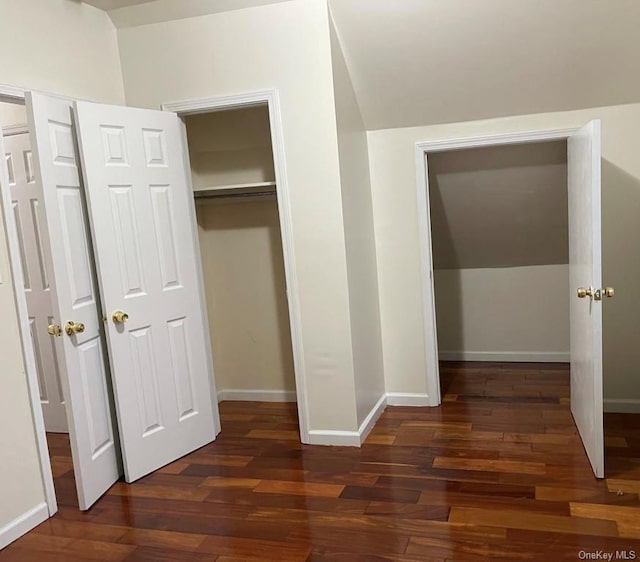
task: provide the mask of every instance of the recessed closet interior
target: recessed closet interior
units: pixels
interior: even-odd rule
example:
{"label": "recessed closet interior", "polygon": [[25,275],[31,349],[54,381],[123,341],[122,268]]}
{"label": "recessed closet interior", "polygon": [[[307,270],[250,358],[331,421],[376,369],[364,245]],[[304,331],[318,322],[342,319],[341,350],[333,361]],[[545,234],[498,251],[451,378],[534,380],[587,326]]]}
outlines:
{"label": "recessed closet interior", "polygon": [[567,161],[566,141],[549,142],[469,149],[429,154],[427,158],[431,220],[438,348],[440,360],[481,361],[569,362],[569,299]]}
{"label": "recessed closet interior", "polygon": [[25,106],[19,104],[0,102],[0,124],[5,152],[3,161],[9,182],[11,206],[15,223],[22,269],[30,333],[43,417],[54,476],[54,487],[75,487],[65,403],[54,338],[48,334],[48,326],[53,323],[54,313],[50,290],[50,273],[47,265],[50,260],[50,249],[43,238],[44,218],[37,190],[35,168]]}
{"label": "recessed closet interior", "polygon": [[185,118],[193,184],[213,359],[218,400],[252,400],[295,401],[295,382],[277,196],[268,109],[265,105],[191,115]]}

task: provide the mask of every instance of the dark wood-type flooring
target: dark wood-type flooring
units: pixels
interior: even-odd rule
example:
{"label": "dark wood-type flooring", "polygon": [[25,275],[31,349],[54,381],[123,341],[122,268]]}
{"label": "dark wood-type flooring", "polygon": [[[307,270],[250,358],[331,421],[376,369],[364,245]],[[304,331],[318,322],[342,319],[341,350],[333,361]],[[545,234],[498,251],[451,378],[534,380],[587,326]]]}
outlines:
{"label": "dark wood-type flooring", "polygon": [[288,561],[578,560],[581,552],[603,552],[632,551],[640,559],[640,416],[606,415],[607,479],[598,481],[593,476],[570,415],[567,366],[526,364],[444,364],[442,368],[444,402],[440,408],[387,408],[362,449],[300,445],[298,438],[295,404],[222,402],[223,431],[217,441],[133,484],[117,483],[87,514],[77,509],[68,444],[62,435],[51,435],[50,442],[60,513],[0,552],[0,561],[160,561],[164,562],[261,560]]}

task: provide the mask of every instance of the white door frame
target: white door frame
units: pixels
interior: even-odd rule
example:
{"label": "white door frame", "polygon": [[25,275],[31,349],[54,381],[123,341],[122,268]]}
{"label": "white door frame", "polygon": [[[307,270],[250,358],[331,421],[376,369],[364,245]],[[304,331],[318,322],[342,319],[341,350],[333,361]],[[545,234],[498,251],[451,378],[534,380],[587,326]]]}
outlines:
{"label": "white door frame", "polygon": [[561,140],[566,140],[580,128],[576,127],[552,129],[519,131],[497,134],[417,142],[415,146],[415,157],[418,212],[418,224],[422,289],[422,295],[426,374],[428,406],[438,406],[441,402],[437,334],[435,311],[435,304],[431,224],[427,168],[428,154],[454,150]]}
{"label": "white door frame", "polygon": [[[29,392],[29,396],[38,453],[41,469],[42,480],[49,516],[53,515],[58,511],[56,498],[43,414],[40,402],[40,396],[35,357],[30,334],[26,296],[23,289],[24,282],[16,224],[11,209],[11,197],[8,185],[1,190],[1,204],[7,237],[10,264],[14,287],[14,295],[18,317],[24,364]],[[12,86],[0,84],[0,101],[24,105],[26,90]],[[0,171],[0,175],[5,181],[4,172]]]}
{"label": "white door frame", "polygon": [[[167,103],[161,105],[162,110],[175,112],[182,118],[189,115],[229,109],[243,108],[266,104],[268,108],[275,173],[276,191],[283,251],[285,275],[295,377],[300,436],[302,443],[309,443],[309,433],[308,410],[303,350],[299,296],[294,251],[292,214],[286,167],[281,111],[278,91],[274,89],[211,98]],[[194,200],[192,221],[196,246],[199,251],[199,245]],[[205,303],[205,294],[200,271],[199,283],[201,299]],[[217,396],[214,382],[213,389],[213,399],[217,405]],[[212,358],[210,347],[207,351],[211,362]],[[212,362],[209,369],[213,373]],[[188,152],[184,155],[188,160]],[[187,146],[185,137],[185,152]]]}

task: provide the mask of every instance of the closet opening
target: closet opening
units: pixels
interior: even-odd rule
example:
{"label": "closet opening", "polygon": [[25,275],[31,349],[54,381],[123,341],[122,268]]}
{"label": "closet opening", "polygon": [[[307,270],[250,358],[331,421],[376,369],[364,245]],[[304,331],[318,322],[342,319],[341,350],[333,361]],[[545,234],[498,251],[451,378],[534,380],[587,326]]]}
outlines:
{"label": "closet opening", "polygon": [[504,399],[504,378],[509,377],[510,399],[525,403],[557,400],[558,384],[563,382],[561,398],[569,398],[570,319],[569,244],[567,172],[567,141],[557,141],[463,149],[428,154],[428,192],[431,224],[436,326],[442,397],[487,401]]}
{"label": "closet opening", "polygon": [[[23,288],[15,287],[15,291],[22,290],[26,299],[26,318],[19,317],[19,321],[28,326],[29,340],[23,341],[21,345],[31,347],[35,361],[39,395],[53,477],[53,481],[59,505],[67,505],[78,508],[78,504],[63,385],[59,369],[55,338],[50,333],[50,325],[55,324],[55,315],[50,288],[50,249],[44,236],[44,218],[38,190],[31,136],[24,104],[0,101],[0,127],[5,153],[2,161],[4,177],[8,177],[8,192],[11,208],[5,212],[12,212],[16,231],[23,282]],[[10,227],[5,223],[5,232]]]}
{"label": "closet opening", "polygon": [[281,214],[268,102],[183,116],[190,159],[203,278],[210,332],[215,387],[220,409],[222,437],[225,435],[225,419],[245,419],[250,422],[252,416],[268,415],[277,421],[277,430],[298,433],[299,422],[296,400],[296,382],[281,223]]}

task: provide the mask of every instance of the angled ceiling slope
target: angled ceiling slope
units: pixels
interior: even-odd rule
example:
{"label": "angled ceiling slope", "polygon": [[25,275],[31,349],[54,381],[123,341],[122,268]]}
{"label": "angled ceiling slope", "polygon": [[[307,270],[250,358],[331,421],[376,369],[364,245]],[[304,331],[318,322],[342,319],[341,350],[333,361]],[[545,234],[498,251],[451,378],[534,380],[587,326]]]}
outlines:
{"label": "angled ceiling slope", "polygon": [[84,0],[84,2],[102,10],[107,11],[149,2],[153,0]]}
{"label": "angled ceiling slope", "polygon": [[328,0],[368,130],[475,120],[509,115],[556,111],[640,102],[640,32],[640,2],[636,0],[545,0],[525,1],[503,0]]}

